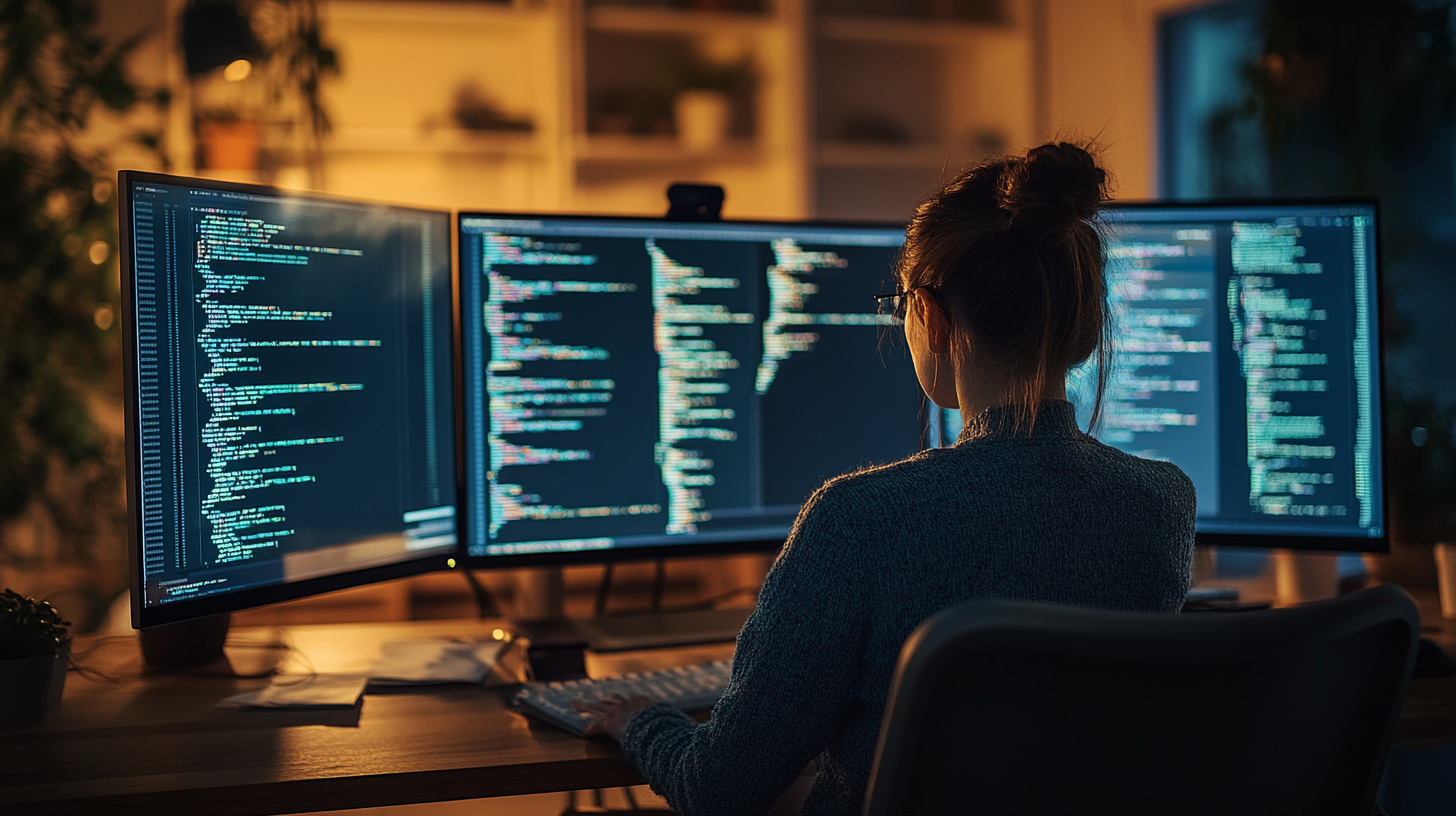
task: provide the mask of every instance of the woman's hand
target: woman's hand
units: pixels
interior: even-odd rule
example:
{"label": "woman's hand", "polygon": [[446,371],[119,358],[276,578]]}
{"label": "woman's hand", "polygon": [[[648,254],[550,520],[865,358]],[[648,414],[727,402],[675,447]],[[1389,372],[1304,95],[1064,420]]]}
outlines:
{"label": "woman's hand", "polygon": [[591,720],[586,729],[587,736],[607,735],[620,742],[624,728],[634,714],[658,702],[645,696],[635,695],[629,698],[615,693],[596,701],[576,700],[573,704],[574,709]]}

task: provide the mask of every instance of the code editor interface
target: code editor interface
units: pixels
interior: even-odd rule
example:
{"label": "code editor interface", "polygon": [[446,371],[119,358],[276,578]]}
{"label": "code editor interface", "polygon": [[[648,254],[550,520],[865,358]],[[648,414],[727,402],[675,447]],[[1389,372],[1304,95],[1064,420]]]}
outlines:
{"label": "code editor interface", "polygon": [[711,224],[596,219],[506,219],[463,215],[460,235],[470,553],[479,556],[783,538],[803,501],[827,479],[863,465],[899,460],[920,449],[922,397],[894,317],[878,313],[874,295],[892,286],[892,265],[904,240],[902,229]]}
{"label": "code editor interface", "polygon": [[456,546],[449,218],[441,213],[253,194],[136,181],[129,191],[136,410],[140,465],[140,517],[147,605],[327,575],[405,560]]}
{"label": "code editor interface", "polygon": [[[1315,536],[1358,540],[1383,535],[1375,208],[1368,206],[1298,205],[1240,207],[1184,205],[1115,208],[1106,216],[1106,272],[1113,330],[1112,357],[1098,438],[1131,454],[1176,463],[1196,484],[1199,532],[1259,536]],[[1068,390],[1086,427],[1095,390],[1096,368],[1086,365],[1071,372]],[[952,439],[960,418],[944,411],[938,428],[942,439]]]}

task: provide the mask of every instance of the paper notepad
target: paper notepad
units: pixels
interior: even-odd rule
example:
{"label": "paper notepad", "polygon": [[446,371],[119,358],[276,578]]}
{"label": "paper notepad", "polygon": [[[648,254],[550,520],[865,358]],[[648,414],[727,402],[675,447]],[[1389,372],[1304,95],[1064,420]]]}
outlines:
{"label": "paper notepad", "polygon": [[226,698],[217,705],[225,707],[279,709],[345,709],[354,707],[363,695],[368,679],[353,675],[278,675],[266,688]]}
{"label": "paper notepad", "polygon": [[406,640],[387,642],[382,645],[382,656],[371,664],[369,671],[369,683],[379,685],[414,685],[456,683],[478,684],[484,680],[498,660],[508,642],[494,640],[482,641]]}

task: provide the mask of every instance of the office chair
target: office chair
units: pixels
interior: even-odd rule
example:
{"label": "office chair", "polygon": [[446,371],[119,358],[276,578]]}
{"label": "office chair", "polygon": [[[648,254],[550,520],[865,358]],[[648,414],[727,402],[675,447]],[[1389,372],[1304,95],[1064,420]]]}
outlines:
{"label": "office chair", "polygon": [[1406,592],[1385,584],[1333,600],[1262,612],[1186,615],[1124,613],[1007,601],[980,600],[962,604],[928,619],[910,638],[901,652],[867,796],[866,816],[974,812],[1005,814],[1370,814],[1408,683],[1419,632],[1418,611]]}

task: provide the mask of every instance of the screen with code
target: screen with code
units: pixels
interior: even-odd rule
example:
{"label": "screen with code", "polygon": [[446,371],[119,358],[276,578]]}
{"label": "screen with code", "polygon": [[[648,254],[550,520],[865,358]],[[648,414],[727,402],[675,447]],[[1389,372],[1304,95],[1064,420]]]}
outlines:
{"label": "screen with code", "polygon": [[457,547],[449,215],[163,176],[123,173],[126,287],[132,507],[144,608],[353,572],[454,551]]}
{"label": "screen with code", "polygon": [[[1238,537],[1270,546],[1360,550],[1384,548],[1385,528],[1382,486],[1379,319],[1375,206],[1334,204],[1243,205],[1118,205],[1106,214],[1107,278],[1114,339],[1100,426],[1092,430],[1102,441],[1136,455],[1174,462],[1191,478],[1197,490],[1199,534]],[[1096,369],[1086,366],[1072,371],[1068,387],[1085,427],[1095,391]],[[962,420],[955,411],[944,411],[936,425],[942,442],[952,442]]]}
{"label": "screen with code", "polygon": [[891,315],[879,314],[873,296],[892,287],[892,267],[905,238],[901,227],[850,227],[587,218],[523,218],[461,214],[460,233],[468,553],[484,557],[783,540],[802,503],[825,480],[863,465],[902,459],[922,447],[921,396],[900,331]]}

